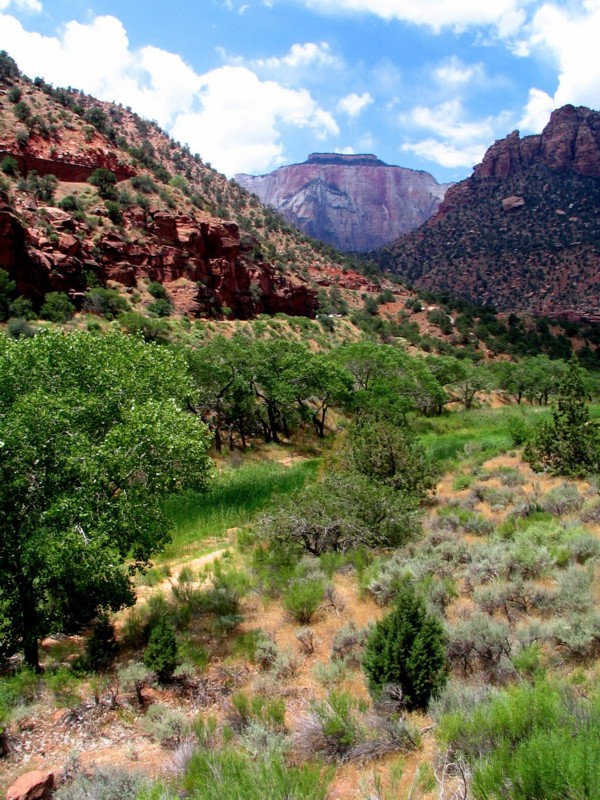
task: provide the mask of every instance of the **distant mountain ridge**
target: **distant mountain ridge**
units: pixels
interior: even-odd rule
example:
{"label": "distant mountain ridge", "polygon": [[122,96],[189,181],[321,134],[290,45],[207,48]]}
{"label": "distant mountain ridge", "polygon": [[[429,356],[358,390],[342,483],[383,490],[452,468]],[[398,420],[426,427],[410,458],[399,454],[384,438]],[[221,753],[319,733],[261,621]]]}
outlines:
{"label": "distant mountain ridge", "polygon": [[256,176],[238,174],[234,178],[242,187],[257,195],[262,202],[272,207],[306,234],[344,251],[364,252],[387,244],[402,234],[414,229],[435,214],[449,185],[440,184],[429,173],[386,164],[374,155],[362,154],[312,153],[304,163],[281,167],[268,175]]}
{"label": "distant mountain ridge", "polygon": [[470,177],[452,187],[446,194],[437,214],[425,225],[377,252],[375,257],[379,264],[419,288],[439,291],[445,289],[476,302],[494,304],[499,310],[527,312],[580,319],[600,320],[600,113],[585,107],[567,105],[553,112],[547,125],[540,135],[522,137],[517,130],[491,146]]}

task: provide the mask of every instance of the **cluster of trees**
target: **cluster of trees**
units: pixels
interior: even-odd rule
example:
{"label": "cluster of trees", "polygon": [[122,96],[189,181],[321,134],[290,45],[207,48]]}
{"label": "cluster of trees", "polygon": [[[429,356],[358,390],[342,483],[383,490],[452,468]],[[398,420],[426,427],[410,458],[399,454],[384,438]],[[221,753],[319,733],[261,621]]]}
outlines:
{"label": "cluster of trees", "polygon": [[401,423],[411,411],[429,414],[441,413],[446,404],[457,400],[467,409],[471,407],[478,393],[490,387],[491,379],[485,369],[455,358],[431,356],[425,359],[412,357],[401,348],[364,341],[343,345],[327,353],[315,353],[303,344],[283,339],[253,340],[243,335],[236,335],[229,339],[219,336],[197,350],[184,350],[196,391],[190,404],[208,424],[214,435],[216,449],[220,451],[226,439],[231,447],[237,438],[244,447],[250,436],[262,435],[267,443],[286,437],[302,422],[312,424],[318,436],[324,436],[328,413],[332,406],[386,414],[388,418]]}
{"label": "cluster of trees", "polygon": [[192,389],[184,359],[171,349],[148,345],[135,338],[113,333],[102,337],[81,333],[64,334],[58,330],[16,340],[0,338],[0,537],[0,656],[5,657],[20,646],[29,665],[38,667],[38,639],[54,630],[71,631],[91,622],[102,610],[115,610],[134,601],[130,578],[168,539],[168,524],[159,506],[165,495],[188,488],[203,489],[210,474],[209,435],[204,424],[184,407]]}

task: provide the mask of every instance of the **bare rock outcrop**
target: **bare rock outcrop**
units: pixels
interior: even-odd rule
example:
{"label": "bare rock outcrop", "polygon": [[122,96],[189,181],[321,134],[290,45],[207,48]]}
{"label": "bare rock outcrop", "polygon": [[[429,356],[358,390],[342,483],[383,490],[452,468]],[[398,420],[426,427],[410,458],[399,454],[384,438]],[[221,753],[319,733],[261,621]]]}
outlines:
{"label": "bare rock outcrop", "polygon": [[50,772],[39,770],[34,770],[23,775],[6,791],[6,800],[48,800],[51,796],[54,785],[54,775]]}

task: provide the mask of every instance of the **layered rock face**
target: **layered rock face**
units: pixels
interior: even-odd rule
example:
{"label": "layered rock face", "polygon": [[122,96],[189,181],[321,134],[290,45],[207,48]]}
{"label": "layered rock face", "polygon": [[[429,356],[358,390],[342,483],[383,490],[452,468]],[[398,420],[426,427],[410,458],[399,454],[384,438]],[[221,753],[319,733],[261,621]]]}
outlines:
{"label": "layered rock face", "polygon": [[305,163],[282,167],[269,174],[257,177],[241,174],[234,176],[237,182],[279,212],[290,222],[309,235],[345,251],[363,252],[377,248],[414,229],[435,214],[448,186],[439,184],[429,173],[388,165],[371,155],[312,154]]}
{"label": "layered rock face", "polygon": [[292,315],[314,316],[316,308],[316,292],[297,276],[282,274],[261,258],[257,241],[249,239],[242,241],[237,224],[220,220],[202,213],[196,217],[152,209],[147,212],[137,209],[129,214],[130,227],[127,234],[114,228],[92,241],[87,226],[77,221],[69,214],[54,207],[35,209],[35,219],[44,219],[44,228],[34,224],[27,226],[21,220],[8,205],[0,206],[0,268],[5,269],[16,283],[19,294],[29,297],[39,306],[48,291],[66,291],[75,302],[83,297],[91,272],[103,284],[113,281],[127,287],[134,287],[144,278],[163,283],[167,287],[176,311],[197,317],[222,314],[227,307],[234,317],[242,319],[261,313],[286,313]]}
{"label": "layered rock face", "polygon": [[504,311],[517,311],[584,320],[596,320],[600,304],[600,113],[584,107],[565,106],[553,112],[548,124],[540,135],[521,138],[516,131],[493,145],[470,177],[449,189],[435,217],[419,229],[401,238],[378,253],[379,263],[420,288],[437,291],[444,289],[479,303],[489,303]]}

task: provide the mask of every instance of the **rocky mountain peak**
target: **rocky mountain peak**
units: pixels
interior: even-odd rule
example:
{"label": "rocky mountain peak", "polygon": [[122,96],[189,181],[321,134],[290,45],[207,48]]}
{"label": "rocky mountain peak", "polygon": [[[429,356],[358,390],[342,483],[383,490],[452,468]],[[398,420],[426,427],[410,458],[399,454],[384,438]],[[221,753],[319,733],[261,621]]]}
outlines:
{"label": "rocky mountain peak", "polygon": [[554,111],[541,134],[523,137],[516,130],[492,145],[470,177],[449,189],[436,215],[422,228],[400,239],[380,254],[379,262],[419,287],[438,290],[442,287],[480,303],[489,303],[501,310],[522,311],[590,320],[597,318],[600,295],[600,111],[568,105]]}
{"label": "rocky mountain peak", "polygon": [[312,153],[304,163],[282,167],[267,175],[255,176],[239,174],[234,177],[237,182],[279,212],[290,222],[309,235],[345,251],[369,251],[392,241],[400,235],[414,229],[435,214],[448,186],[438,183],[429,173],[388,165],[372,154]]}

